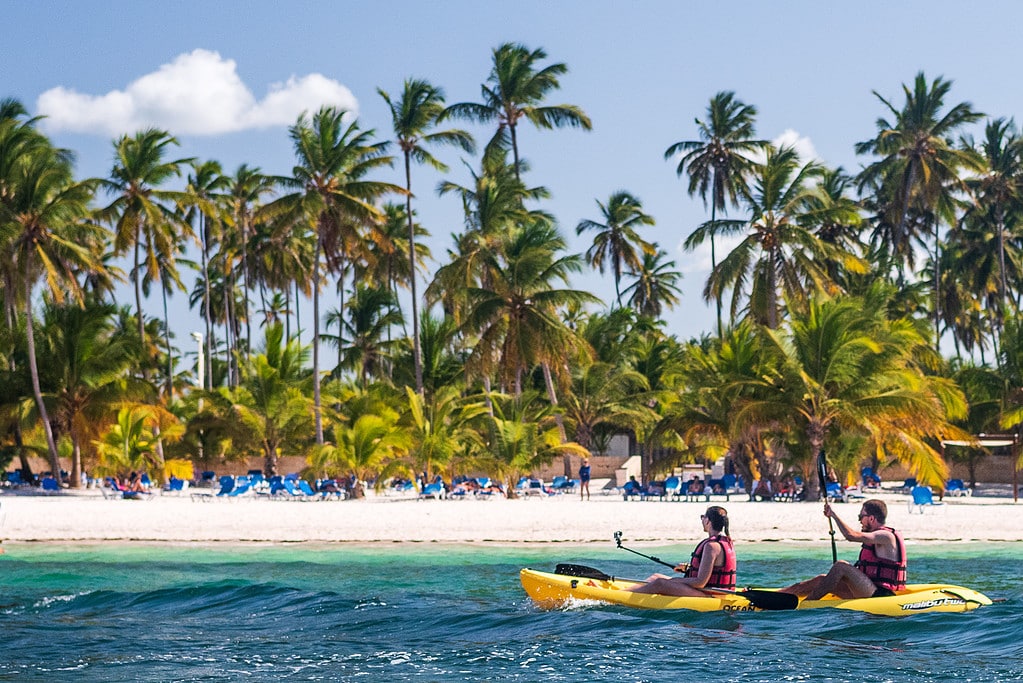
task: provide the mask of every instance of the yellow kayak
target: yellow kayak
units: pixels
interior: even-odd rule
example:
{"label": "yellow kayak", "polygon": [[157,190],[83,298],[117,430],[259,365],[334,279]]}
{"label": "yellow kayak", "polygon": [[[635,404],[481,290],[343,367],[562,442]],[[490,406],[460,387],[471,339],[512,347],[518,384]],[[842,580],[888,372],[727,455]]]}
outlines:
{"label": "yellow kayak", "polygon": [[800,600],[796,605],[794,597],[768,590],[720,592],[704,597],[681,597],[630,592],[626,589],[641,583],[634,580],[607,577],[603,578],[565,575],[526,569],[520,571],[520,580],[526,592],[539,606],[550,609],[563,607],[577,601],[594,601],[642,609],[742,612],[787,609],[812,609],[825,608],[842,609],[886,616],[901,616],[910,614],[940,612],[966,612],[992,603],[985,595],[967,588],[944,584],[912,584],[894,596],[846,600],[837,598],[814,601]]}

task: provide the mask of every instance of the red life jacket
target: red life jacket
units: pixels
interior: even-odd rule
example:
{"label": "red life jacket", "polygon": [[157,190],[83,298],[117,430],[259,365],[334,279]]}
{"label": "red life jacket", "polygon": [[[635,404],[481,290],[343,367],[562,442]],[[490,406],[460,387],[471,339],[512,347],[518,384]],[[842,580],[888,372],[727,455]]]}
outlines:
{"label": "red life jacket", "polygon": [[736,585],[736,575],[737,563],[732,541],[728,536],[717,535],[706,538],[698,544],[692,554],[689,566],[685,573],[686,577],[697,577],[704,548],[707,543],[714,542],[719,543],[724,553],[724,561],[721,567],[713,567],[706,586],[711,588],[734,589]]}
{"label": "red life jacket", "polygon": [[896,550],[899,557],[898,561],[878,557],[875,551],[875,545],[863,544],[855,566],[872,580],[876,586],[895,591],[905,588],[907,573],[907,560],[905,548],[901,535],[895,530],[889,527],[881,527],[894,535],[896,543]]}

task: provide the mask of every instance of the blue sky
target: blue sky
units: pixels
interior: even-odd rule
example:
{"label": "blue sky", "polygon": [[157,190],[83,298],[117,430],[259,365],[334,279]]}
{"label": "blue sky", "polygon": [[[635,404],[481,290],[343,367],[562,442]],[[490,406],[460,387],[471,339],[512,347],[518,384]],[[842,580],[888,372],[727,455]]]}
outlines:
{"label": "blue sky", "polygon": [[[362,126],[376,129],[381,140],[390,137],[388,113],[375,88],[397,94],[405,78],[422,77],[445,89],[449,102],[478,101],[494,47],[505,41],[545,48],[551,61],[565,62],[570,70],[550,102],[578,104],[593,119],[593,132],[522,130],[519,148],[534,168],[527,180],[547,186],[554,196],[547,205],[576,252],[585,251],[589,240],[575,237],[575,225],[583,218],[600,218],[595,201],[623,188],[638,196],[657,223],[645,235],[668,251],[684,275],[682,305],[665,316],[671,331],[683,339],[713,330],[713,312],[700,295],[709,265],[709,254],[680,252],[680,243],[707,215],[699,198],[690,199],[662,152],[672,143],[697,137],[694,117],[702,115],[712,94],[727,89],[759,109],[757,132],[762,138],[798,140],[801,149],[830,165],[856,170],[865,160],[854,155],[853,144],[871,137],[883,108],[872,89],[899,105],[902,86],[920,71],[954,81],[950,101],[967,101],[990,116],[1014,116],[1023,109],[1017,50],[1023,4],[1008,1],[965,4],[942,1],[693,3],[687,2],[384,2],[5,2],[0,3],[5,31],[0,46],[0,97],[17,97],[34,113],[48,113],[47,130],[56,143],[77,151],[80,176],[104,176],[110,171],[114,135],[148,124],[166,128],[181,139],[180,155],[219,160],[229,172],[244,162],[274,174],[288,174],[294,158],[286,130],[297,112],[328,101],[356,107]],[[457,198],[436,196],[439,173],[417,168],[413,178],[419,220],[434,236],[428,243],[439,260],[462,222]],[[186,295],[175,295],[173,325],[179,346],[188,347],[188,331],[201,329],[198,314],[187,310]],[[612,278],[589,275],[574,282],[609,301],[614,293]],[[452,169],[446,176],[462,184],[470,178],[457,153],[441,150],[437,153]],[[469,128],[484,142],[492,130]]]}

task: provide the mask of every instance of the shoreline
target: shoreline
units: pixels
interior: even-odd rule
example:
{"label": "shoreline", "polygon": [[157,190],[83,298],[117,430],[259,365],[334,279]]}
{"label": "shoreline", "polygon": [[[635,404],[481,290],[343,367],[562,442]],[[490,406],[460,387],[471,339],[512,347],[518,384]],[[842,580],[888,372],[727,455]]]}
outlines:
{"label": "shoreline", "polygon": [[[154,496],[152,500],[105,500],[95,491],[47,496],[0,493],[0,542],[11,546],[21,543],[85,543],[192,544],[259,543],[352,545],[379,546],[406,543],[432,545],[523,546],[611,544],[613,531],[623,530],[628,543],[648,546],[692,543],[701,537],[698,517],[709,504],[725,506],[730,515],[730,532],[737,542],[764,544],[831,543],[819,503],[751,502],[737,496],[726,502],[623,501],[620,497],[597,495],[587,502],[569,494],[542,499],[424,500],[380,495],[357,501],[290,502],[252,499],[198,501],[186,496]],[[1023,541],[1023,504],[999,497],[946,498],[943,504],[919,513],[908,511],[908,496],[886,492],[876,496],[888,504],[890,525],[900,530],[908,543],[929,545],[974,542],[1010,543]],[[835,505],[845,522],[854,522],[858,501]]]}

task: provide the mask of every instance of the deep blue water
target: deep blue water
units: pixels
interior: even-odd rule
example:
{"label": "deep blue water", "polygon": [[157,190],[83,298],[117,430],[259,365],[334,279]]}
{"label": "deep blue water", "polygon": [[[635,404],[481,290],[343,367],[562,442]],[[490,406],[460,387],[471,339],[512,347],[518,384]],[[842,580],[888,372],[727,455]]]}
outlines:
{"label": "deep blue water", "polygon": [[[739,614],[639,611],[600,605],[548,612],[534,608],[517,583],[520,567],[551,568],[558,561],[585,563],[621,575],[644,576],[658,567],[610,548],[560,546],[503,548],[405,544],[381,547],[281,545],[200,547],[109,545],[8,545],[0,560],[0,680],[37,681],[353,680],[414,681],[494,680],[499,681],[1000,681],[1023,680],[1022,544],[919,546],[911,548],[911,581],[941,581],[966,585],[1003,601],[967,614],[921,615],[897,619],[830,611]],[[827,569],[830,548],[747,543],[741,556],[740,581],[747,585],[782,585]],[[652,553],[665,558],[685,557],[689,549],[675,546]]]}

